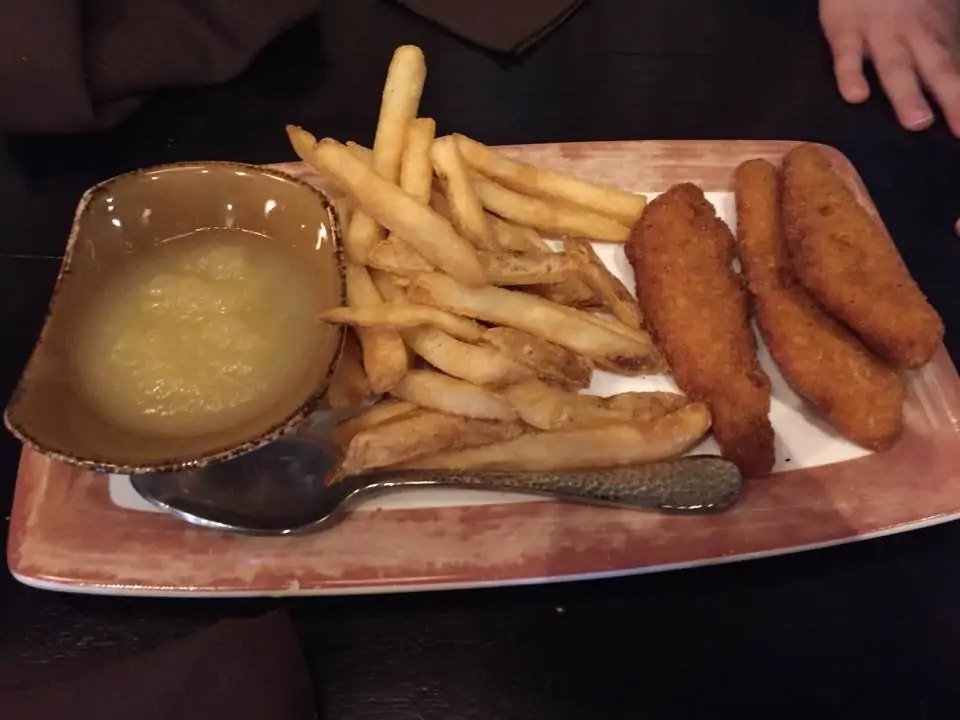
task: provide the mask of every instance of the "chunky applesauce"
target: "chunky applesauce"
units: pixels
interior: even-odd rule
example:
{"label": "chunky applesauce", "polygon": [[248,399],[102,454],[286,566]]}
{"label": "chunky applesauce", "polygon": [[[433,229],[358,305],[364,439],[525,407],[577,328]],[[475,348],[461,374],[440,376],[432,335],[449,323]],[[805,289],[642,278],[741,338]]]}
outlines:
{"label": "chunky applesauce", "polygon": [[162,242],[109,278],[97,295],[82,312],[74,347],[75,381],[107,421],[142,433],[168,436],[215,432],[242,423],[269,409],[271,403],[303,378],[316,358],[315,318],[319,308],[311,274],[282,244],[256,234],[228,229],[207,229]]}

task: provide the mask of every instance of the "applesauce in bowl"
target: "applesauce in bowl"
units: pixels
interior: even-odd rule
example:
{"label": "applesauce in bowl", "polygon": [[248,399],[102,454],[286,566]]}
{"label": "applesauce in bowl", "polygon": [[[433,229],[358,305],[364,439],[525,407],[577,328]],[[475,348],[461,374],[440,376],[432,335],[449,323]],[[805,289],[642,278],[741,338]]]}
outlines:
{"label": "applesauce in bowl", "polygon": [[341,350],[343,330],[316,320],[318,312],[344,303],[345,289],[339,224],[332,204],[322,192],[302,181],[268,168],[212,162],[171,165],[124,174],[90,189],[80,203],[48,314],[39,340],[4,416],[7,425],[18,438],[42,453],[73,465],[119,473],[156,472],[198,466],[253,450],[292,430],[317,407],[328,385]]}

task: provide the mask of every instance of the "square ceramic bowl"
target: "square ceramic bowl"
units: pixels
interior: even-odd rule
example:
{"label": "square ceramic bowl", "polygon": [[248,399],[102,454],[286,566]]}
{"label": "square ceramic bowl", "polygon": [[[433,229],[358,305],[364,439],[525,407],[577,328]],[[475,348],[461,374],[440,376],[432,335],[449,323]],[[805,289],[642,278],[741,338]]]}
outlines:
{"label": "square ceramic bowl", "polygon": [[227,227],[251,231],[288,245],[315,276],[321,310],[345,303],[344,265],[339,226],[333,204],[321,191],[294,177],[262,167],[224,162],[202,162],[167,165],[136,171],[104,181],[87,191],[79,203],[51,303],[38,341],[4,415],[6,425],[17,438],[39,452],[69,464],[102,472],[140,473],[176,470],[228,459],[266,445],[297,425],[319,405],[338,361],[343,341],[343,329],[317,322],[322,359],[259,416],[231,428],[189,437],[152,437],[109,424],[84,400],[70,379],[68,350],[78,311],[99,288],[103,279],[163,240],[207,228]]}

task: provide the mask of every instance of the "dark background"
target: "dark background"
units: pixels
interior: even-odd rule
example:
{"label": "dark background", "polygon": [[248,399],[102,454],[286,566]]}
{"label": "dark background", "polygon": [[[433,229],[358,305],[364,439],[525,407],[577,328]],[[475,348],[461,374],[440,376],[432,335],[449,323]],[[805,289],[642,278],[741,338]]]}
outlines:
{"label": "dark background", "polygon": [[[490,144],[607,139],[696,138],[808,139],[836,145],[855,162],[912,272],[946,321],[950,353],[960,354],[960,241],[952,231],[960,209],[960,145],[940,122],[921,135],[902,131],[878,90],[864,107],[846,106],[834,90],[829,53],[819,30],[814,0],[595,0],[520,60],[497,57],[478,50],[385,0],[326,0],[321,14],[276,41],[241,78],[215,87],[163,92],[112,132],[79,137],[1,137],[0,158],[0,394],[7,399],[39,329],[76,201],[88,185],[128,169],[178,160],[213,159],[271,162],[293,159],[282,128],[288,121],[334,137],[371,143],[384,73],[395,45],[416,42],[426,52],[429,75],[421,113],[437,118],[438,133],[459,130]],[[905,535],[791,557],[627,579],[532,588],[290,601],[313,672],[321,718],[432,718],[698,718],[717,711],[780,717],[960,717],[960,525],[950,524]],[[274,601],[151,600],[71,596],[32,590],[0,576],[0,663],[21,659],[34,662],[154,645],[227,616],[253,614],[273,606]],[[0,510],[8,517],[20,447],[4,431],[0,444]]]}

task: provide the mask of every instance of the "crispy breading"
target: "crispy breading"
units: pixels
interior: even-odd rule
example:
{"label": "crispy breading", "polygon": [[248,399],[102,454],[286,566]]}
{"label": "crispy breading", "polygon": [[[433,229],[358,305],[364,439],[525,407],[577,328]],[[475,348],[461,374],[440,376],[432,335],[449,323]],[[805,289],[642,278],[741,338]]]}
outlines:
{"label": "crispy breading", "polygon": [[625,250],[636,275],[639,301],[654,336],[662,350],[681,389],[694,400],[707,403],[713,417],[713,431],[724,456],[737,464],[746,477],[766,474],[774,464],[774,433],[769,420],[770,384],[757,359],[755,339],[749,327],[746,295],[741,281],[731,266],[735,253],[734,237],[695,184],[678,184],[651,202],[633,228]]}
{"label": "crispy breading", "polygon": [[945,326],[911,276],[894,244],[877,219],[866,210],[832,167],[829,160],[815,145],[799,145],[786,155],[783,165],[782,208],[785,239],[797,277],[814,299],[834,316],[854,330],[869,348],[898,367],[916,368],[928,362],[942,341]]}
{"label": "crispy breading", "polygon": [[903,429],[904,384],[898,373],[872,353],[848,329],[824,312],[800,285],[794,276],[784,249],[781,234],[777,171],[771,164],[762,160],[750,160],[738,167],[733,175],[737,209],[737,243],[742,268],[753,302],[755,318],[765,344],[789,385],[800,395],[822,411],[830,423],[848,439],[876,451],[888,448],[897,440]]}

